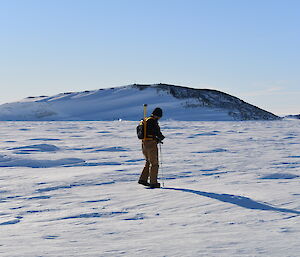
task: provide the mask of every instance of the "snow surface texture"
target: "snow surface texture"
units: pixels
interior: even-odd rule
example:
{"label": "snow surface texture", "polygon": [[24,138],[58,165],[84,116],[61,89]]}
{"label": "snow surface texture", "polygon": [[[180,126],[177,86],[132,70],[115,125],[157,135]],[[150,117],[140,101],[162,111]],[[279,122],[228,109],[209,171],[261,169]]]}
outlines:
{"label": "snow surface texture", "polygon": [[50,97],[43,96],[37,97],[29,97],[22,101],[0,105],[0,120],[29,120],[33,121],[66,120],[117,120],[121,119],[128,120],[138,120],[142,118],[142,107],[145,103],[149,104],[149,112],[159,105],[164,111],[164,119],[182,120],[221,121],[244,120],[272,120],[280,118],[270,113],[244,102],[237,98],[218,91],[205,89],[195,89],[170,85],[159,84],[157,85],[132,85],[128,86],[90,91],[64,93]]}
{"label": "snow surface texture", "polygon": [[125,121],[105,122],[1,122],[0,127],[1,141],[0,158],[0,257],[65,256],[168,256],[172,257],[193,256],[237,256],[285,256],[294,257],[299,256],[300,217],[299,182],[300,170],[299,139],[300,131],[299,120],[289,121],[247,122],[160,122],[166,138],[162,150],[162,165],[160,182],[164,182],[164,189],[146,189],[137,183],[140,172],[144,164],[140,143],[135,134],[136,122]]}

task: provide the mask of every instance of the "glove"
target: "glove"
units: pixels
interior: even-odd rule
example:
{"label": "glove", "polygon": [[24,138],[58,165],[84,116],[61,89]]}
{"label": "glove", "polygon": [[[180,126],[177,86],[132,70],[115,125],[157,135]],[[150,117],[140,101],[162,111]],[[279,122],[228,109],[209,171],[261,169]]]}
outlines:
{"label": "glove", "polygon": [[163,141],[157,138],[156,141],[157,139],[157,143],[162,144],[163,144]]}

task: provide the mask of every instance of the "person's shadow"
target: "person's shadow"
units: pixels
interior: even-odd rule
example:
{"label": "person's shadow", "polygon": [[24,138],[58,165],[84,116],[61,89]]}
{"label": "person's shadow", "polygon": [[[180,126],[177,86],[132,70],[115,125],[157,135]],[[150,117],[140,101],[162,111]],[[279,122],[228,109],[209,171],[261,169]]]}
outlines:
{"label": "person's shadow", "polygon": [[162,189],[181,191],[191,193],[198,195],[207,197],[218,200],[224,202],[233,204],[244,208],[251,209],[280,212],[286,213],[290,213],[300,215],[300,211],[292,210],[291,209],[279,208],[274,207],[266,203],[261,203],[251,199],[247,197],[235,195],[225,194],[220,194],[201,191],[194,190],[190,189],[178,188],[165,187]]}

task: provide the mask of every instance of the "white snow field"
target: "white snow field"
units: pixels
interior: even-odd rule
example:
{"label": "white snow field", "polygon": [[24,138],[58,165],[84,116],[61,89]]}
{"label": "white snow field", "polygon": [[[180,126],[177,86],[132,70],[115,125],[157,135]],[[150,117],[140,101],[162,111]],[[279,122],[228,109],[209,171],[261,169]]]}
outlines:
{"label": "white snow field", "polygon": [[198,122],[175,122],[162,120],[160,124],[166,138],[162,148],[162,165],[164,189],[147,189],[137,183],[144,162],[139,141],[135,133],[136,121],[94,122],[0,122],[1,143],[0,160],[0,257],[77,256],[168,256],[172,257],[191,256],[260,256],[297,257],[300,252],[300,192],[299,187],[300,165],[300,121]]}

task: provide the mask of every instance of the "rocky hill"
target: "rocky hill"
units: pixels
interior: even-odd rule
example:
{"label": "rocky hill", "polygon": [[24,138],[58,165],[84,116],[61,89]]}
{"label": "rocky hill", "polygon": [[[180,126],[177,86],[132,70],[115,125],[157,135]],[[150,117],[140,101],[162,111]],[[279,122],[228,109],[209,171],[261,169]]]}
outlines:
{"label": "rocky hill", "polygon": [[119,119],[130,120],[139,120],[143,115],[143,104],[147,103],[149,107],[149,113],[154,108],[158,106],[164,110],[164,119],[182,120],[215,121],[244,120],[273,120],[280,119],[278,116],[247,103],[238,98],[216,90],[204,89],[199,89],[163,84],[146,85],[135,84],[127,86],[79,92],[67,92],[52,96],[47,96],[29,97],[21,101],[0,105],[0,120],[38,120],[42,121],[57,120],[115,120]]}

